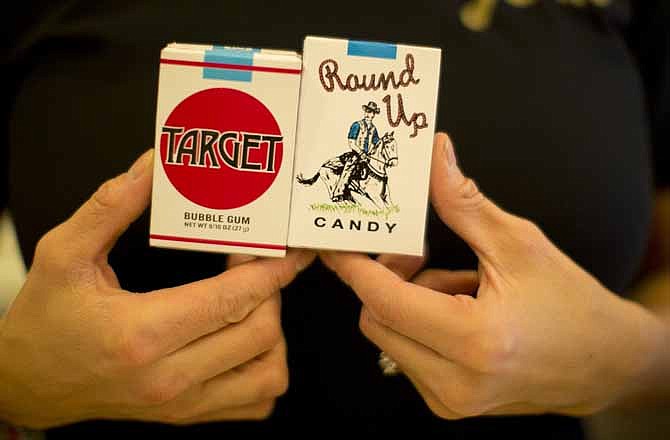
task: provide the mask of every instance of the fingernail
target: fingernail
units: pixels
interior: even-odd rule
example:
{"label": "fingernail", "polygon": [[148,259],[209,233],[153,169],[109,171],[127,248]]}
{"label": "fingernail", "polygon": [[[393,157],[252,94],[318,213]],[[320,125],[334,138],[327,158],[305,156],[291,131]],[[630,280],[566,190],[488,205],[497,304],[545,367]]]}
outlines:
{"label": "fingernail", "polygon": [[137,179],[143,175],[147,170],[152,162],[154,149],[150,149],[137,159],[128,171],[132,179]]}
{"label": "fingernail", "polygon": [[455,154],[452,143],[445,137],[444,141],[443,142],[443,148],[444,148],[447,159],[447,163],[450,168],[454,167],[456,164],[456,159]]}

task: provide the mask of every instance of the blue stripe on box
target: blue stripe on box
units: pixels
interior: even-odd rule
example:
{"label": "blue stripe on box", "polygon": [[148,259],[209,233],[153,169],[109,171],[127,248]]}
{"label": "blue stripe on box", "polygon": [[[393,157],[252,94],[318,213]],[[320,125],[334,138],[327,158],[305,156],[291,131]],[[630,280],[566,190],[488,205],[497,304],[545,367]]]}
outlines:
{"label": "blue stripe on box", "polygon": [[[212,49],[205,52],[204,62],[215,63],[253,66],[253,55],[260,50],[258,49],[230,48],[215,45]],[[252,72],[248,71],[219,68],[205,67],[203,70],[203,78],[211,79],[248,82],[252,82]]]}
{"label": "blue stripe on box", "polygon": [[205,67],[203,70],[203,78],[208,79],[250,82],[252,81],[252,71],[245,71],[225,69]]}
{"label": "blue stripe on box", "polygon": [[397,46],[393,44],[377,42],[360,41],[354,40],[349,40],[348,43],[347,55],[391,59],[395,59],[397,52]]}

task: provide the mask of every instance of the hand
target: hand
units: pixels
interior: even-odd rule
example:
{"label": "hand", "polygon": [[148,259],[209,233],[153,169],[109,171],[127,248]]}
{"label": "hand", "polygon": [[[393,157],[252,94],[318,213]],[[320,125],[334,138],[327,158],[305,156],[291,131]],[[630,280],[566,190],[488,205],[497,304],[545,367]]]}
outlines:
{"label": "hand", "polygon": [[264,418],[270,414],[276,397],[286,390],[288,380],[284,342],[279,317],[279,290],[315,257],[306,252],[290,252],[284,259],[260,259],[237,266],[215,277],[177,287],[141,294],[123,291],[106,257],[118,237],[144,210],[150,200],[152,155],[149,151],[129,171],[105,183],[69,220],[47,233],[40,241],[25,284],[7,314],[0,322],[0,418],[14,424],[35,428],[45,428],[91,418],[147,420],[181,424],[215,420]]}
{"label": "hand", "polygon": [[392,269],[361,254],[339,253],[322,253],[322,260],[353,289],[363,302],[359,325],[366,336],[395,360],[435,414],[450,419],[486,414],[518,414],[552,412],[577,415],[596,411],[637,387],[649,386],[660,353],[668,350],[665,329],[660,320],[637,305],[616,296],[557,249],[533,223],[503,211],[483,195],[473,181],[463,176],[459,169],[448,136],[439,133],[435,139],[431,180],[432,203],[441,219],[470,245],[479,258],[479,271],[463,272],[430,269],[413,276],[419,266],[415,261],[386,255],[382,261]]}

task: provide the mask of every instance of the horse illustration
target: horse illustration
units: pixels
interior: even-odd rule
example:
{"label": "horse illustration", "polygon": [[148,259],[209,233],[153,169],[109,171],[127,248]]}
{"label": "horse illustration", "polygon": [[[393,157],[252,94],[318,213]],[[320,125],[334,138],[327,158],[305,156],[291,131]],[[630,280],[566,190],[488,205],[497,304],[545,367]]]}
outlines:
{"label": "horse illustration", "polygon": [[362,205],[370,203],[379,209],[392,206],[388,181],[387,168],[398,165],[397,143],[393,136],[394,132],[384,134],[366,156],[359,157],[349,180],[346,184],[342,199],[334,200],[333,193],[334,188],[344,168],[344,164],[354,155],[359,156],[353,151],[348,151],[325,162],[311,178],[305,178],[301,173],[296,176],[298,182],[304,185],[311,186],[320,178],[326,186],[331,202],[349,202]]}

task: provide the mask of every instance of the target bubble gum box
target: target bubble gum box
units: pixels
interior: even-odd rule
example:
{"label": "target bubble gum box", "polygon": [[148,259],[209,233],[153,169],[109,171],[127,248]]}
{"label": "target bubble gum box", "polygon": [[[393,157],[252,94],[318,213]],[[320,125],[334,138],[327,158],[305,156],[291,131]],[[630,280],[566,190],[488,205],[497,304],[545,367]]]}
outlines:
{"label": "target bubble gum box", "polygon": [[161,51],[156,124],[153,188],[151,213],[150,246],[169,248],[282,257],[286,252],[301,65],[301,58],[296,52],[171,43]]}
{"label": "target bubble gum box", "polygon": [[414,255],[423,255],[430,172],[442,51],[437,48],[308,36],[304,40],[302,73],[290,224],[288,244],[293,247]]}

